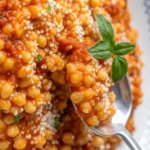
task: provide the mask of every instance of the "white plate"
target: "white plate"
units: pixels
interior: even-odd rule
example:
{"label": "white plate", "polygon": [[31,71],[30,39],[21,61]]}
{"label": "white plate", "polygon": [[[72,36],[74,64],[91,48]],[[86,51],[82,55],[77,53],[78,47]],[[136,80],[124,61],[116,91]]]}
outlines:
{"label": "white plate", "polygon": [[[131,14],[132,22],[132,27],[133,27],[138,30],[139,34],[138,41],[138,43],[141,49],[143,50],[143,54],[142,59],[144,63],[144,66],[142,75],[144,80],[142,86],[143,92],[144,90],[143,104],[138,107],[135,112],[134,118],[135,120],[136,130],[134,133],[134,137],[140,144],[142,148],[142,150],[150,150],[150,104],[150,37],[149,39],[150,33],[150,21],[148,24],[148,16],[150,20],[150,0],[128,0],[129,9]],[[125,144],[123,144],[117,149],[120,150],[129,150]],[[149,113],[149,118],[148,116]]]}

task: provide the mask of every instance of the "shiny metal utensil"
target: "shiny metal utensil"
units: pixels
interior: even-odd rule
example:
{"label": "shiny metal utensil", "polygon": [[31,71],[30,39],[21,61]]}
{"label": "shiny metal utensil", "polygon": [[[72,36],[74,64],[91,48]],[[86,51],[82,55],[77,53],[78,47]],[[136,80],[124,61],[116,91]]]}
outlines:
{"label": "shiny metal utensil", "polygon": [[[132,99],[130,86],[127,75],[123,80],[118,83],[114,85],[113,90],[115,93],[117,97],[115,102],[116,110],[116,114],[113,116],[112,121],[104,125],[101,125],[97,127],[90,127],[90,128],[94,134],[95,133],[96,135],[108,137],[116,135],[122,138],[129,147],[132,150],[142,150],[140,147],[130,134],[125,127],[126,124],[131,112],[132,106]],[[81,119],[86,126],[88,126],[82,117]],[[77,111],[76,107],[73,103],[75,110],[76,111]]]}

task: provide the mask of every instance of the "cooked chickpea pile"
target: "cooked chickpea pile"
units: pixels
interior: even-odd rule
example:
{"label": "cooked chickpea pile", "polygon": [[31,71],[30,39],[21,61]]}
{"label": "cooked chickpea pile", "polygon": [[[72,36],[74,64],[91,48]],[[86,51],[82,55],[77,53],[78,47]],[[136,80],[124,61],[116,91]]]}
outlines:
{"label": "cooked chickpea pile", "polygon": [[[111,91],[113,84],[110,76],[111,70],[112,59],[105,60],[98,60],[94,58],[88,53],[88,49],[96,43],[102,37],[100,37],[97,25],[94,19],[94,14],[99,13],[106,17],[112,24],[115,30],[115,41],[129,41],[136,44],[137,33],[130,25],[130,17],[125,0],[30,0],[0,0],[0,150],[39,150],[37,149],[48,150],[114,150],[121,140],[116,137],[108,138],[98,137],[90,132],[80,121],[79,116],[84,118],[87,123],[92,126],[96,126],[104,122],[111,120],[116,110],[113,104],[116,98],[115,94]],[[132,85],[133,103],[133,110],[142,102],[142,92],[140,87],[142,80],[140,76],[141,73],[142,63],[140,59],[141,51],[137,46],[134,51],[126,56],[129,66],[129,74]],[[127,130],[134,131],[133,111],[127,125]],[[71,102],[76,104],[78,111],[76,115]]]}

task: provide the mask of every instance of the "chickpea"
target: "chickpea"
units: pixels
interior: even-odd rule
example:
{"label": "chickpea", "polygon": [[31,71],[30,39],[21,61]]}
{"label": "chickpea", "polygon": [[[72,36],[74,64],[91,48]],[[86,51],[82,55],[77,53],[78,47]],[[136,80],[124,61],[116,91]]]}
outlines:
{"label": "chickpea", "polygon": [[45,92],[44,95],[44,99],[47,103],[48,102],[52,100],[52,94],[51,96],[50,92]]}
{"label": "chickpea", "polygon": [[77,72],[73,74],[72,74],[70,78],[71,83],[75,84],[75,85],[79,84],[82,80],[83,79],[82,74],[81,72]]}
{"label": "chickpea", "polygon": [[12,24],[8,23],[2,28],[2,32],[6,34],[11,34],[12,33],[14,29],[13,30]]}
{"label": "chickpea", "polygon": [[80,104],[80,107],[81,111],[85,113],[86,114],[90,113],[92,109],[90,104],[88,102],[84,102]]}
{"label": "chickpea", "polygon": [[25,111],[28,113],[32,113],[36,111],[36,107],[35,104],[31,103],[33,102],[28,101],[27,102],[24,107]]}
{"label": "chickpea", "polygon": [[97,75],[99,79],[99,80],[104,81],[106,80],[108,76],[107,72],[103,69],[99,70],[101,71],[98,71]]}
{"label": "chickpea", "polygon": [[26,51],[22,51],[22,59],[24,63],[29,63],[31,61],[32,57],[30,53]]}
{"label": "chickpea", "polygon": [[32,73],[32,69],[31,66],[24,66],[17,72],[17,76],[20,78],[25,78]]}
{"label": "chickpea", "polygon": [[3,132],[6,128],[6,124],[0,119],[0,132]]}
{"label": "chickpea", "polygon": [[10,137],[15,137],[18,133],[19,135],[19,129],[17,125],[15,124],[11,125],[7,128],[7,135]]}
{"label": "chickpea", "polygon": [[14,66],[15,63],[13,58],[6,58],[5,62],[4,62],[3,66],[6,71],[11,70]]}
{"label": "chickpea", "polygon": [[37,139],[37,144],[35,144],[36,149],[37,148],[42,148],[40,147],[44,146],[45,142],[46,144],[46,139],[40,135],[39,135]]}
{"label": "chickpea", "polygon": [[72,150],[71,146],[67,145],[63,145],[65,146],[61,146],[60,150]]}
{"label": "chickpea", "polygon": [[8,150],[10,143],[9,141],[5,140],[0,140],[0,149],[3,150]]}
{"label": "chickpea", "polygon": [[11,114],[7,114],[9,115],[5,115],[3,121],[4,119],[4,122],[8,125],[14,123],[14,116]]}
{"label": "chickpea", "polygon": [[36,5],[31,5],[33,6],[29,6],[29,8],[31,15],[32,20],[33,19],[38,18],[38,16],[42,10],[42,8],[40,6]]}
{"label": "chickpea", "polygon": [[12,98],[14,99],[12,101],[15,105],[20,107],[25,105],[26,103],[26,99],[24,94],[20,94],[18,95]]}
{"label": "chickpea", "polygon": [[6,53],[2,51],[0,51],[0,64],[3,64],[5,62],[6,58]]}
{"label": "chickpea", "polygon": [[40,90],[38,88],[34,87],[29,87],[31,88],[28,88],[27,92],[27,96],[33,99],[38,97],[40,94]]}
{"label": "chickpea", "polygon": [[4,47],[4,42],[1,38],[0,40],[0,49],[1,51]]}
{"label": "chickpea", "polygon": [[40,47],[42,48],[46,46],[47,42],[47,40],[45,36],[39,36],[37,41]]}
{"label": "chickpea", "polygon": [[73,92],[71,95],[70,99],[75,103],[79,103],[83,101],[84,97],[84,93],[82,92]]}
{"label": "chickpea", "polygon": [[26,139],[25,138],[20,136],[20,137],[15,139],[14,142],[13,147],[16,149],[24,149],[26,147],[27,143]]}
{"label": "chickpea", "polygon": [[21,80],[20,81],[18,85],[20,88],[25,88],[29,86],[30,86],[31,82],[31,79],[30,78],[26,78]]}
{"label": "chickpea", "polygon": [[103,138],[96,136],[95,136],[92,141],[92,145],[95,147],[99,147],[99,146],[104,144],[104,142]]}
{"label": "chickpea", "polygon": [[35,85],[37,85],[39,82],[40,81],[38,76],[37,75],[33,75],[31,79],[32,80],[32,84]]}
{"label": "chickpea", "polygon": [[10,101],[2,100],[0,100],[0,110],[3,110],[8,111],[10,109],[11,105]]}
{"label": "chickpea", "polygon": [[91,116],[87,118],[86,121],[89,125],[93,126],[97,126],[99,123],[99,121],[97,117],[95,116]]}
{"label": "chickpea", "polygon": [[63,143],[70,145],[73,145],[74,141],[74,137],[75,139],[74,135],[70,132],[66,132],[65,134],[64,132],[62,139]]}
{"label": "chickpea", "polygon": [[90,3],[92,7],[96,7],[100,5],[101,4],[101,0],[90,0]]}

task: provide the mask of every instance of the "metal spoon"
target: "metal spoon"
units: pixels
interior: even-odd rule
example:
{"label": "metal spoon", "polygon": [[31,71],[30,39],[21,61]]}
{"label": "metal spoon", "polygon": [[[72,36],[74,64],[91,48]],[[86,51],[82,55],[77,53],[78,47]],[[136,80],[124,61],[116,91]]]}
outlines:
{"label": "metal spoon", "polygon": [[[132,104],[132,99],[130,85],[127,76],[123,79],[123,80],[118,83],[114,85],[113,90],[115,93],[117,97],[115,102],[116,110],[117,110],[115,115],[113,116],[112,121],[104,125],[101,125],[97,127],[90,127],[93,133],[97,134],[96,135],[108,137],[116,135],[122,138],[131,150],[142,150],[140,147],[130,134],[125,127],[126,124],[131,112]],[[86,126],[88,126],[82,117],[81,119]],[[75,105],[73,104],[74,108],[77,113],[77,109]]]}

